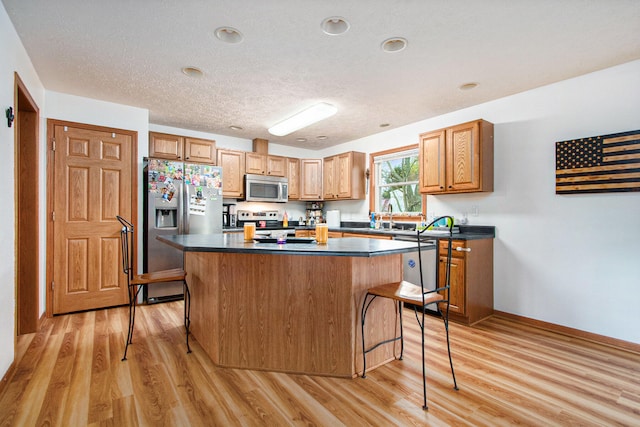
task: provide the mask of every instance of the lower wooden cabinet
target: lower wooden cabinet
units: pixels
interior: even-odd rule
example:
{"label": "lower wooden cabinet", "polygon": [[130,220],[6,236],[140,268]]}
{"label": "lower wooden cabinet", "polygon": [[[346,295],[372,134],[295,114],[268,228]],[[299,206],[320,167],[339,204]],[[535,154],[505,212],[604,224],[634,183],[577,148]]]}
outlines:
{"label": "lower wooden cabinet", "polygon": [[[314,229],[306,229],[304,230],[296,230],[295,235],[295,237],[299,237],[306,238],[314,237],[315,239],[316,233]],[[338,238],[343,237],[343,233],[341,232],[329,231],[328,236],[330,238]]]}
{"label": "lower wooden cabinet", "polygon": [[[482,239],[478,240],[452,240],[452,252],[450,300],[450,319],[469,325],[477,322],[493,314],[493,239]],[[439,245],[439,253],[438,274],[439,286],[444,286],[445,280],[446,253],[448,245],[447,240],[440,240]]]}

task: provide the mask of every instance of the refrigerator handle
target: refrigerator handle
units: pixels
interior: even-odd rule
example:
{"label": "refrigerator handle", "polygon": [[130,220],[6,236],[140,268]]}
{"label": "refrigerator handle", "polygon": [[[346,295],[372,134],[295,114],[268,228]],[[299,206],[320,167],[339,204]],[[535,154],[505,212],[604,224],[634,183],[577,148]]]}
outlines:
{"label": "refrigerator handle", "polygon": [[189,192],[190,190],[189,186],[182,180],[182,199],[180,207],[181,211],[179,215],[182,222],[181,229],[181,234],[189,234],[189,211],[188,207],[189,207],[190,196]]}

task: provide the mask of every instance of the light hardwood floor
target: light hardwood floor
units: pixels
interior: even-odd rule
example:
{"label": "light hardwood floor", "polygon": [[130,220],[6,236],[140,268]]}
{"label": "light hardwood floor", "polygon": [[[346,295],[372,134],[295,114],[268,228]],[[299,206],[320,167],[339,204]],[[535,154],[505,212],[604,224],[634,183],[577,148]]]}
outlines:
{"label": "light hardwood floor", "polygon": [[460,391],[453,391],[441,320],[428,318],[428,412],[422,410],[419,334],[412,312],[405,311],[406,349],[404,361],[395,361],[369,372],[366,379],[344,379],[218,368],[212,364],[196,341],[192,342],[193,354],[186,354],[182,321],[182,302],[139,307],[133,344],[126,362],[121,362],[127,316],[125,307],[62,316],[44,320],[40,332],[20,337],[15,368],[0,397],[0,425],[31,426],[41,425],[68,426],[100,425],[113,426],[316,425],[320,426],[401,425],[466,426],[534,425],[539,426],[566,425],[640,425],[640,355],[548,332],[499,318],[492,318],[472,327],[451,324],[452,350]]}

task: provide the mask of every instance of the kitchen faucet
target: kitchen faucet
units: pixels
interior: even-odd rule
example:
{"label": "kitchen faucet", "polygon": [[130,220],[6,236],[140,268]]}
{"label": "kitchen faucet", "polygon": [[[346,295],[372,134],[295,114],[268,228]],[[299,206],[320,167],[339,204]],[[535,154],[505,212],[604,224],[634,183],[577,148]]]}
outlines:
{"label": "kitchen faucet", "polygon": [[389,216],[389,227],[390,231],[392,229],[394,224],[392,219],[393,213],[393,208],[391,202],[390,204],[389,202],[387,211]]}

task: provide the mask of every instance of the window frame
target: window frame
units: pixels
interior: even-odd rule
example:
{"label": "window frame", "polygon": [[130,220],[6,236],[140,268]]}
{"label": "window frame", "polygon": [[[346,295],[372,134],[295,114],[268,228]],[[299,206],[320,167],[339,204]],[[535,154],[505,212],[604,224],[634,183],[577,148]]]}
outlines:
{"label": "window frame", "polygon": [[[413,144],[411,145],[390,149],[369,154],[369,169],[370,173],[369,186],[369,215],[373,212],[382,214],[382,219],[388,219],[388,213],[375,211],[376,203],[376,179],[375,162],[377,157],[387,156],[396,153],[413,150],[419,150],[419,144]],[[406,213],[401,213],[393,212],[394,220],[400,219],[410,221],[419,221],[426,216],[427,206],[427,201],[426,194],[421,194],[422,202],[422,210],[421,215],[410,215]],[[418,151],[418,158],[420,157]]]}

